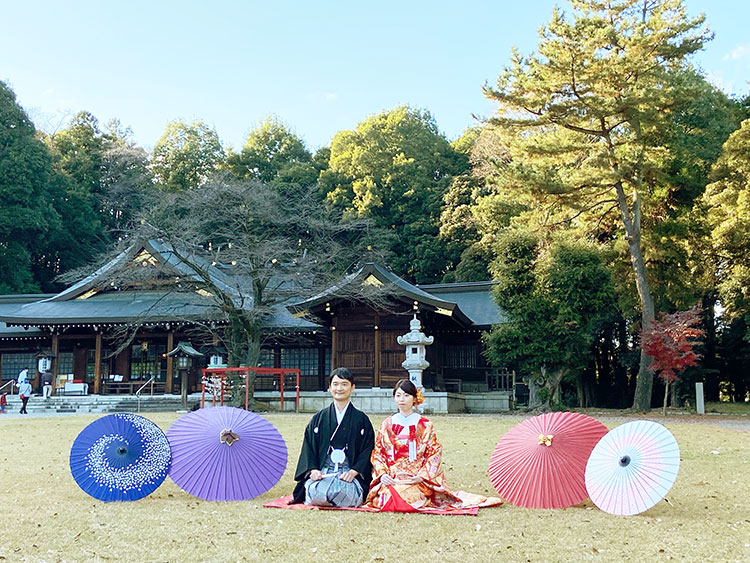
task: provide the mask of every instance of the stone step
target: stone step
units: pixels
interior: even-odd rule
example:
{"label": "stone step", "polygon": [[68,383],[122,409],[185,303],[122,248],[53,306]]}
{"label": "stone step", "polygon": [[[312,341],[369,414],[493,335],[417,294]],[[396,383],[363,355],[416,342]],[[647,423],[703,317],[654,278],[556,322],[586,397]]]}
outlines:
{"label": "stone step", "polygon": [[[128,412],[167,412],[182,410],[182,401],[180,396],[173,395],[147,396],[141,397],[140,408],[138,398],[130,395],[126,396],[110,396],[89,395],[85,396],[54,396],[44,400],[41,396],[33,396],[27,405],[28,414],[74,414]],[[20,410],[21,402],[17,395],[7,397],[7,412],[16,413]],[[189,397],[189,405],[192,406],[200,401],[200,395],[194,394]]]}

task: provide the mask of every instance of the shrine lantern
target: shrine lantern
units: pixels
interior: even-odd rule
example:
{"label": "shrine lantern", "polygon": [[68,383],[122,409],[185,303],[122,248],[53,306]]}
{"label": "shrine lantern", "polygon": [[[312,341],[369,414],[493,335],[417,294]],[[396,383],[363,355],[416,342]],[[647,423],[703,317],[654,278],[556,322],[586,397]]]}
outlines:
{"label": "shrine lantern", "polygon": [[421,330],[421,324],[415,313],[413,318],[410,322],[410,332],[402,336],[397,337],[397,343],[406,347],[406,358],[402,365],[408,372],[410,381],[419,389],[423,388],[422,381],[422,376],[423,372],[430,364],[426,360],[426,346],[431,344],[435,341],[433,336],[427,337]]}

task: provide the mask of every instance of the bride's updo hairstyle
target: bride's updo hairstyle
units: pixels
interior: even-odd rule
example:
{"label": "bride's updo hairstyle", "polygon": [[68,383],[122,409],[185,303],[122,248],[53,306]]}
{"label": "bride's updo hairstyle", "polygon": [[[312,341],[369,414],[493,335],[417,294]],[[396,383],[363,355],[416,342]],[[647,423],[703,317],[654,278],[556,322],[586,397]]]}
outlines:
{"label": "bride's updo hairstyle", "polygon": [[397,381],[394,387],[393,392],[394,397],[396,392],[396,391],[400,389],[404,392],[416,398],[417,396],[417,389],[415,385],[408,379],[404,378]]}
{"label": "bride's updo hairstyle", "polygon": [[393,394],[395,396],[396,391],[400,389],[407,394],[413,396],[415,400],[414,405],[416,406],[424,402],[424,398],[420,390],[418,390],[414,384],[408,379],[405,378],[398,380],[394,387]]}

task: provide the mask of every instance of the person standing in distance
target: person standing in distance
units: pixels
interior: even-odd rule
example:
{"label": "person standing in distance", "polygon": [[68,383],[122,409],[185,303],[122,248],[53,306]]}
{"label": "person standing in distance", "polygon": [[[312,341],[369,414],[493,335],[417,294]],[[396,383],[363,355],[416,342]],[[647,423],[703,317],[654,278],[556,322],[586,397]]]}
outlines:
{"label": "person standing in distance", "polygon": [[28,373],[29,371],[26,367],[19,372],[17,379],[16,386],[20,386],[21,383],[28,380]]}
{"label": "person standing in distance", "polygon": [[28,414],[26,408],[32,392],[32,385],[25,379],[18,385],[19,389],[19,396],[22,402],[22,406],[20,410],[20,414]]}

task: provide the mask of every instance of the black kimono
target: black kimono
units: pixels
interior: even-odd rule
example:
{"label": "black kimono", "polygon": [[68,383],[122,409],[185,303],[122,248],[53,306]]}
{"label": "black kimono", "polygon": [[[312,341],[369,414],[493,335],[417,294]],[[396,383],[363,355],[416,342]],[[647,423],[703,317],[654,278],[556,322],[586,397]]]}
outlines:
{"label": "black kimono", "polygon": [[356,470],[359,474],[356,478],[362,486],[363,494],[362,503],[366,499],[372,477],[371,453],[374,447],[374,431],[368,416],[357,409],[350,403],[343,417],[340,428],[336,432],[337,424],[335,403],[313,415],[305,430],[304,439],[295,475],[296,483],[291,504],[305,503],[305,483],[311,470],[321,470],[332,446],[336,449],[344,449],[350,469]]}

